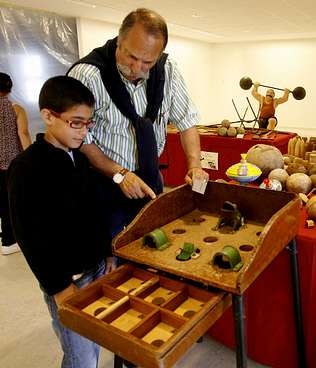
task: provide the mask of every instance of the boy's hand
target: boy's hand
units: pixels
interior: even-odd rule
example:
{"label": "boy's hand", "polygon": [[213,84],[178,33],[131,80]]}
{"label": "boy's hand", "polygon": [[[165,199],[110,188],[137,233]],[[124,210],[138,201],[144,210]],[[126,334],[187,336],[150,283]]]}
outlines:
{"label": "boy's hand", "polygon": [[116,269],[117,267],[117,258],[114,256],[110,257],[107,257],[106,260],[106,265],[105,274],[106,274]]}
{"label": "boy's hand", "polygon": [[59,308],[64,300],[68,297],[74,294],[78,289],[74,284],[70,284],[69,287],[68,287],[60,292],[54,295],[54,298],[58,308]]}

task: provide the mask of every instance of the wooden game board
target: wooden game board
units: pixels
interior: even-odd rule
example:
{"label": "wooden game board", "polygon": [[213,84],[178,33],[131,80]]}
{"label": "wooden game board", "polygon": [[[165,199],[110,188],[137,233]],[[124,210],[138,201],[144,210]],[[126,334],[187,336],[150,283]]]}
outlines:
{"label": "wooden game board", "polygon": [[[116,354],[140,366],[149,368],[170,367],[179,359],[198,338],[203,335],[231,304],[231,294],[240,296],[264,269],[288,243],[296,234],[299,224],[300,199],[294,194],[225,184],[213,182],[209,182],[205,195],[194,193],[189,186],[182,186],[160,196],[146,206],[129,226],[113,240],[113,250],[115,254],[132,262],[124,265],[83,289],[65,301],[59,312],[61,321],[68,327],[98,343]],[[236,204],[246,220],[246,225],[236,232],[232,233],[214,230],[224,201],[230,201]],[[213,264],[212,260],[215,254],[225,245],[231,245],[240,251],[243,266],[237,271],[223,269]],[[143,245],[143,236],[157,228],[163,229],[170,243],[168,248],[160,250]],[[201,257],[187,261],[176,261],[176,251],[183,246],[183,242],[191,242],[200,249]]]}
{"label": "wooden game board", "polygon": [[[161,270],[238,294],[242,293],[298,232],[300,201],[296,194],[287,192],[278,192],[214,182],[209,182],[206,193],[202,195],[195,193],[187,186],[179,187],[163,195],[156,201],[145,207],[129,227],[118,235],[113,244],[115,254],[125,259],[150,266]],[[220,210],[223,204],[227,200],[236,204],[246,220],[246,225],[232,235],[213,230],[219,218]],[[222,249],[226,245],[231,245],[239,250],[244,266],[237,272],[220,269],[211,264],[215,253]],[[161,228],[166,234],[171,245],[162,251],[142,245],[143,235],[156,228]],[[183,246],[184,242],[191,242],[201,250],[201,257],[184,262],[176,260],[176,251]]]}

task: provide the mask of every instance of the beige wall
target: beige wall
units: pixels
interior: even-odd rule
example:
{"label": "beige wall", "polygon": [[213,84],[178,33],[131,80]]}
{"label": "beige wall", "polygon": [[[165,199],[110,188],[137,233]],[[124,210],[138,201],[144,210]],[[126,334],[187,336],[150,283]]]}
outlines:
{"label": "beige wall", "polygon": [[201,118],[200,123],[203,124],[210,124],[214,108],[213,103],[215,94],[214,93],[213,83],[215,76],[214,72],[213,49],[209,43],[196,41],[183,38],[170,36],[166,51],[178,64],[184,78],[190,94],[200,113]]}
{"label": "beige wall", "polygon": [[[220,101],[216,108],[214,119],[219,119],[226,114],[228,119],[238,118],[232,107],[231,98],[235,100],[241,111],[244,111],[247,105],[246,96],[248,96],[252,105],[258,109],[256,101],[251,95],[250,90],[246,91],[239,88],[239,81],[241,77],[248,76],[254,81],[258,81],[262,84],[283,88],[287,87],[291,90],[298,86],[303,86],[306,90],[306,97],[302,100],[295,100],[291,94],[288,102],[279,106],[276,113],[279,122],[278,129],[294,131],[303,135],[316,135],[315,112],[314,102],[316,97],[315,87],[316,79],[314,68],[316,57],[316,39],[308,40],[275,41],[263,42],[233,43],[229,44],[213,45],[214,57],[214,62],[218,76],[217,85]],[[265,93],[266,88],[260,88],[258,92]],[[281,96],[284,92],[276,91],[276,96]],[[250,111],[246,116],[252,117]]]}
{"label": "beige wall", "polygon": [[[279,122],[278,129],[292,131],[309,136],[316,135],[316,128],[313,102],[316,96],[313,87],[316,83],[314,68],[316,57],[316,39],[302,40],[254,42],[233,43],[225,44],[213,44],[171,36],[166,51],[176,60],[184,77],[191,95],[201,114],[201,124],[210,124],[219,122],[226,118],[232,121],[238,119],[231,100],[233,98],[242,115],[247,105],[246,96],[248,96],[253,107],[257,112],[258,104],[251,95],[250,90],[246,91],[239,88],[239,80],[244,76],[248,76],[262,83],[278,87],[293,89],[297,86],[303,86],[307,93],[305,100],[295,100],[291,94],[288,102],[278,107],[277,114]],[[78,19],[79,51],[82,57],[95,47],[103,45],[106,40],[117,35],[118,25],[86,19]],[[251,119],[253,115],[249,110],[245,118]],[[277,92],[276,96],[280,96],[283,92]],[[260,89],[261,93],[265,93],[265,89]]]}
{"label": "beige wall", "polygon": [[118,32],[119,26],[115,24],[88,19],[77,18],[77,26],[79,49],[79,53],[80,57],[82,57],[89,53],[93,48],[101,46],[105,43],[107,39],[112,38],[116,36]]}

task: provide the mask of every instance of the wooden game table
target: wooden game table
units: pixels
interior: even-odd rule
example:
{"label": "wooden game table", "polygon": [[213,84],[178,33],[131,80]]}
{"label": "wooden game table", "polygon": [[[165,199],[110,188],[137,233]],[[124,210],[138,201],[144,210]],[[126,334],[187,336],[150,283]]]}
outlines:
{"label": "wooden game table", "polygon": [[[197,194],[185,185],[163,194],[143,208],[131,224],[113,240],[113,252],[129,262],[67,299],[60,310],[60,318],[63,324],[115,353],[115,367],[122,367],[122,357],[142,367],[171,367],[224,313],[232,301],[235,324],[236,348],[236,366],[247,367],[247,354],[244,324],[244,292],[283,249],[288,246],[291,250],[294,298],[299,354],[301,363],[300,367],[304,367],[305,359],[302,336],[301,316],[296,252],[294,239],[299,226],[300,201],[294,193],[279,192],[213,182],[209,182],[204,195]],[[215,230],[225,200],[235,203],[246,220],[246,225],[234,232]],[[224,245],[232,245],[240,254],[242,267],[237,270],[226,268],[228,262],[214,263]],[[169,246],[163,250],[143,244],[144,236],[157,228],[162,229],[168,237]],[[177,251],[187,240],[199,246],[200,258],[181,261],[176,260]]]}

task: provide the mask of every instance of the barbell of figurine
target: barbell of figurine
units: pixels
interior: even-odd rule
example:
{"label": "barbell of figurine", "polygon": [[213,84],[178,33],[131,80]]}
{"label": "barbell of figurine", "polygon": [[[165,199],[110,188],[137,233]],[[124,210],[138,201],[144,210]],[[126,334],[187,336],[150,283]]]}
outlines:
{"label": "barbell of figurine", "polygon": [[[291,91],[290,91],[295,99],[300,100],[304,99],[306,95],[306,92],[304,88],[300,86],[293,89],[295,90]],[[241,88],[247,90],[251,88],[253,84],[253,83],[250,77],[244,77],[240,80],[239,84]],[[259,84],[259,86],[267,88],[276,89],[276,90],[285,91],[285,89],[281,88],[275,87]]]}

